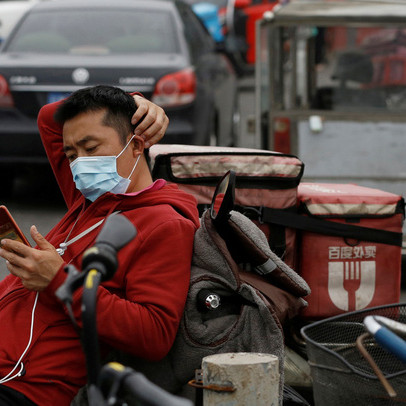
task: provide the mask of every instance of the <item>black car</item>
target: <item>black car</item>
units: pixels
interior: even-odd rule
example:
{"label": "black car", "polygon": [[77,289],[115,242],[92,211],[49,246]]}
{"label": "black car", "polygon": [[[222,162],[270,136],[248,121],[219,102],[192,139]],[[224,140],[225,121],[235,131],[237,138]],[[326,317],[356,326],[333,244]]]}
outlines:
{"label": "black car", "polygon": [[213,39],[189,6],[182,1],[138,0],[118,0],[113,2],[100,0],[74,1],[59,0],[39,3],[29,10],[16,26],[0,50],[0,164],[45,163],[46,159],[37,130],[36,117],[41,106],[65,97],[79,88],[101,84],[117,86],[129,92],[137,91],[164,108],[170,120],[170,124],[163,142],[205,145],[214,142],[220,145],[233,145],[233,118],[236,96],[236,76],[227,57],[217,50]]}

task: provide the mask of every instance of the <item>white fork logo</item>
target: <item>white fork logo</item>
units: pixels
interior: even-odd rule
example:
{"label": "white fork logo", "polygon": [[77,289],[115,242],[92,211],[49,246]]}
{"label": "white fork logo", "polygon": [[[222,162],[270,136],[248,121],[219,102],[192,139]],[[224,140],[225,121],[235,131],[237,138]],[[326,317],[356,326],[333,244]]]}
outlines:
{"label": "white fork logo", "polygon": [[342,310],[347,311],[359,310],[364,308],[370,304],[374,296],[375,290],[376,261],[350,261],[338,262],[329,262],[328,271],[328,290],[330,298],[336,307]]}

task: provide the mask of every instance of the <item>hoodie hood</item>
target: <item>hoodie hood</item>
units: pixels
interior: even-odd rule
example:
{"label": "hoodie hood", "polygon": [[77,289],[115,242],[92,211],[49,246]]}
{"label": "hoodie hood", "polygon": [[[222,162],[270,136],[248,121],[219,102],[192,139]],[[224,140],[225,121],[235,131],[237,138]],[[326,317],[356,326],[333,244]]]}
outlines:
{"label": "hoodie hood", "polygon": [[99,204],[101,210],[105,211],[106,207],[105,204],[100,204],[102,200],[106,199],[106,204],[108,200],[109,214],[115,211],[126,211],[141,207],[148,206],[167,204],[171,206],[180,214],[184,217],[192,221],[196,228],[200,226],[199,215],[197,207],[197,201],[194,196],[179,189],[177,185],[173,184],[167,184],[158,190],[150,190],[146,192],[135,195],[118,195],[107,193],[95,201],[100,203]]}

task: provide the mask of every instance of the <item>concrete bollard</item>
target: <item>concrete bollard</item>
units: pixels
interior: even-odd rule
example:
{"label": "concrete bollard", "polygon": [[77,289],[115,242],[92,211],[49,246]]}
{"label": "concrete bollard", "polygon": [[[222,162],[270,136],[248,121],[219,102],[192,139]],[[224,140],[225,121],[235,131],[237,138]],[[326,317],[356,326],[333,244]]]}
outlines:
{"label": "concrete bollard", "polygon": [[[270,354],[252,353],[225,353],[204,357],[202,361],[203,387],[203,406],[279,406],[279,362],[278,357]],[[236,389],[232,391],[224,391],[220,388],[231,390],[232,388]],[[220,390],[207,389],[212,387],[220,389]]]}

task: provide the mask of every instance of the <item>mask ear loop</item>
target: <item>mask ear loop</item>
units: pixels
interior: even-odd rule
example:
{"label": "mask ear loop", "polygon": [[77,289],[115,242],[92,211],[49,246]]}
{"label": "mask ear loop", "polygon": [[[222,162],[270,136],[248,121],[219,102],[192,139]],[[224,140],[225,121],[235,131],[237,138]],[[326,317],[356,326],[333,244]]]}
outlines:
{"label": "mask ear loop", "polygon": [[[121,152],[116,156],[116,161],[119,158],[129,145],[136,136],[135,133],[127,143]],[[141,155],[139,155],[127,179],[130,179],[137,165]]]}
{"label": "mask ear loop", "polygon": [[126,149],[132,141],[136,135],[134,134],[131,138],[127,143],[120,153],[116,156],[116,159],[118,159]]}
{"label": "mask ear loop", "polygon": [[131,171],[131,172],[127,179],[130,179],[137,165],[141,155],[140,154],[137,158],[132,170]]}

